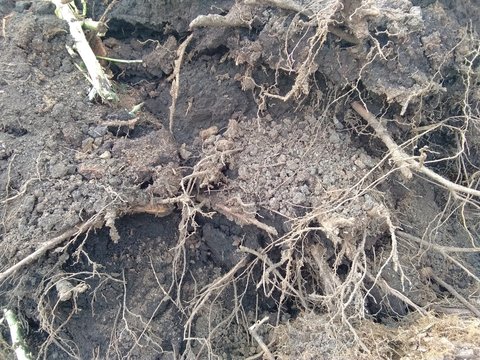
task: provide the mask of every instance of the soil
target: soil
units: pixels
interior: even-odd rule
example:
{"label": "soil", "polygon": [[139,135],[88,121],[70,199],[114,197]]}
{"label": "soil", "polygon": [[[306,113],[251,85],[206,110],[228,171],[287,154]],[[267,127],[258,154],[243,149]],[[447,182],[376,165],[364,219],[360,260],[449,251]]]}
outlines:
{"label": "soil", "polygon": [[[4,272],[55,237],[91,221],[88,231],[70,237],[0,283],[0,308],[14,310],[22,320],[27,346],[36,359],[239,359],[268,357],[263,344],[279,359],[418,359],[441,347],[437,359],[480,358],[480,342],[471,335],[461,338],[445,324],[453,309],[465,319],[465,335],[476,324],[454,293],[433,278],[424,277],[428,267],[476,308],[480,307],[480,256],[478,250],[479,198],[448,190],[416,171],[413,179],[405,179],[381,138],[350,105],[359,100],[379,119],[393,140],[418,161],[450,181],[474,189],[478,188],[480,96],[480,40],[477,27],[480,11],[478,2],[387,0],[365,1],[235,1],[231,0],[133,1],[88,1],[88,16],[98,19],[105,13],[109,28],[99,47],[112,59],[143,60],[138,63],[101,62],[116,86],[119,102],[89,101],[90,84],[81,71],[81,58],[70,56],[65,46],[73,46],[67,23],[55,16],[55,7],[51,2],[0,0],[0,271]],[[173,118],[171,89],[178,47],[192,34],[179,73],[179,90]],[[416,347],[399,333],[431,326],[430,341]],[[13,360],[7,323],[0,321],[0,357]],[[255,334],[250,327],[265,318]],[[468,252],[444,247],[477,248]],[[452,330],[461,326],[452,320]]]}

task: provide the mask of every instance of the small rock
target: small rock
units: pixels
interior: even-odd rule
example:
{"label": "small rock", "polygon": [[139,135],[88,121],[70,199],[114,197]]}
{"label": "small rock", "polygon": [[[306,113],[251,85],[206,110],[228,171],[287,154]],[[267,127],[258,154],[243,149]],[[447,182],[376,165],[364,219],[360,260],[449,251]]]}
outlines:
{"label": "small rock", "polygon": [[42,198],[44,196],[44,192],[40,189],[36,189],[33,191],[33,195],[38,198]]}
{"label": "small rock", "polygon": [[376,164],[374,159],[368,155],[363,153],[361,153],[359,157],[359,158],[365,166],[369,168],[373,168]]}
{"label": "small rock", "polygon": [[271,199],[270,197],[269,203],[269,207],[274,210],[278,210],[279,206],[279,202],[277,198],[276,197],[272,197]]}
{"label": "small rock", "polygon": [[294,160],[288,160],[286,164],[288,169],[294,171],[298,169],[299,168],[299,164]]}
{"label": "small rock", "polygon": [[252,156],[256,156],[258,153],[258,147],[256,146],[252,146],[249,150],[249,155]]}
{"label": "small rock", "polygon": [[239,179],[242,179],[247,180],[249,178],[249,174],[248,170],[246,166],[240,166],[238,170],[238,175]]}
{"label": "small rock", "polygon": [[65,105],[62,103],[58,103],[54,105],[52,109],[51,114],[53,117],[57,117],[62,116],[65,112]]}
{"label": "small rock", "polygon": [[99,157],[102,159],[110,159],[112,156],[110,152],[111,151],[106,151],[102,153]]}
{"label": "small rock", "polygon": [[334,116],[333,121],[334,125],[337,130],[343,130],[344,128],[343,124],[335,117]]}
{"label": "small rock", "polygon": [[90,128],[88,131],[88,135],[94,138],[97,138],[105,136],[108,130],[109,129],[105,126],[95,126],[97,127]]}

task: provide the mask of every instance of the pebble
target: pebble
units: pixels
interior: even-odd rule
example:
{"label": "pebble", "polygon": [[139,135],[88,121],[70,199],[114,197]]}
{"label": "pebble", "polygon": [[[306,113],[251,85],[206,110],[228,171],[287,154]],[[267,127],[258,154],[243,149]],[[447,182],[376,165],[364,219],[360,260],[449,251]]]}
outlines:
{"label": "pebble", "polygon": [[102,159],[110,159],[112,156],[110,152],[111,151],[106,151],[102,153],[99,157]]}
{"label": "pebble", "polygon": [[93,138],[97,138],[105,136],[108,130],[109,129],[105,126],[95,126],[97,127],[90,128],[88,131],[88,135],[92,137]]}

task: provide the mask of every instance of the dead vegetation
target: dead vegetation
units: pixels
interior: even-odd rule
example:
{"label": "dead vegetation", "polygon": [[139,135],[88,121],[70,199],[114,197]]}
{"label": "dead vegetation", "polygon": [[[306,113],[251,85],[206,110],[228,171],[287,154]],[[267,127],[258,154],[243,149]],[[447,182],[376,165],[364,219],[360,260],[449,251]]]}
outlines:
{"label": "dead vegetation", "polygon": [[[182,355],[178,346],[173,346],[173,356],[184,358],[216,358],[218,333],[235,322],[257,343],[259,352],[250,358],[290,358],[317,359],[320,349],[325,359],[427,358],[432,355],[444,360],[450,357],[474,358],[480,354],[478,324],[478,294],[472,294],[469,300],[439,275],[424,266],[423,258],[435,252],[473,282],[472,289],[480,284],[477,270],[468,262],[467,255],[479,253],[475,223],[480,212],[477,168],[469,154],[470,132],[478,127],[480,116],[477,99],[479,42],[474,28],[465,29],[468,50],[457,74],[463,78],[461,109],[458,115],[427,124],[417,122],[424,114],[423,104],[427,96],[440,91],[435,85],[423,87],[408,97],[387,95],[378,117],[369,110],[372,94],[359,89],[364,69],[378,57],[388,60],[388,49],[369,33],[367,25],[352,27],[360,18],[378,15],[381,8],[368,1],[354,9],[345,9],[341,1],[248,1],[238,2],[226,15],[201,15],[189,24],[193,32],[179,45],[172,75],[169,127],[172,132],[177,99],[181,90],[181,66],[198,27],[249,27],[258,12],[268,5],[294,15],[278,36],[284,44],[272,68],[276,79],[287,74],[293,77],[293,86],[282,95],[278,84],[257,84],[251,73],[258,60],[243,60],[237,53],[236,66],[245,65],[242,86],[248,77],[260,107],[270,99],[301,102],[311,94],[320,54],[329,33],[358,47],[368,37],[374,44],[355,81],[338,97],[327,99],[322,116],[329,117],[337,104],[349,106],[346,117],[355,122],[352,131],[379,139],[387,151],[375,167],[352,186],[329,194],[329,200],[289,221],[289,230],[284,233],[260,220],[258,214],[239,197],[230,202],[221,202],[209,193],[214,189],[220,189],[226,180],[223,170],[237,151],[234,139],[217,139],[218,128],[200,134],[203,154],[187,172],[183,171],[178,194],[169,198],[155,199],[137,204],[121,200],[84,222],[45,242],[29,256],[5,269],[0,275],[0,283],[10,280],[52,250],[61,253],[76,245],[74,256],[87,258],[92,271],[81,273],[55,273],[42,280],[38,295],[38,311],[41,329],[49,336],[38,352],[46,357],[48,347],[54,344],[74,359],[79,357],[77,346],[61,336],[62,330],[77,310],[74,299],[87,290],[86,278],[96,277],[100,284],[109,281],[126,286],[126,280],[103,272],[82,247],[89,234],[102,226],[108,227],[113,241],[122,241],[115,227],[115,220],[123,214],[143,212],[160,216],[167,215],[175,207],[181,214],[176,245],[172,250],[172,282],[166,287],[157,281],[165,302],[172,303],[185,318]],[[194,297],[186,300],[182,292],[189,274],[186,252],[189,240],[197,233],[199,217],[211,217],[217,212],[241,226],[252,225],[265,233],[270,242],[262,248],[252,248],[239,243],[240,262],[202,288],[197,289]],[[445,206],[426,229],[405,229],[387,194],[379,190],[381,184],[392,181],[407,189],[417,177],[431,184],[445,200]],[[133,348],[125,355],[119,349],[123,337],[134,338],[135,348],[147,344],[162,353],[161,341],[149,332],[156,308],[148,320],[128,310],[125,288],[109,347],[112,357],[129,358]],[[439,315],[446,307],[410,298],[411,289],[420,285],[431,286],[428,280],[449,291],[454,306],[469,309],[469,316]],[[266,298],[274,298],[278,309],[275,318],[263,317],[257,305],[254,321],[243,305],[243,298],[251,285]],[[426,146],[414,148],[440,130],[455,138],[456,153],[438,156]],[[450,245],[436,242],[451,220],[462,226],[471,243],[459,241]],[[346,215],[343,210],[368,193],[374,200],[361,219]],[[371,321],[377,315],[369,312],[369,304],[372,300],[390,318],[401,318],[400,323],[392,328]],[[226,292],[234,293],[232,310],[219,319],[212,315]],[[398,142],[389,130],[388,123],[401,121],[411,136]],[[412,6],[409,13],[394,11],[390,14],[392,23],[414,21],[419,17]],[[56,317],[57,308],[65,300],[75,304],[69,317],[60,319]],[[284,322],[286,302],[294,304],[301,315],[292,322]],[[198,336],[195,325],[200,316],[208,318],[208,334]],[[386,31],[391,36],[406,36],[404,27],[393,27]],[[401,120],[386,121],[381,114],[389,112]],[[5,204],[23,195],[23,191],[4,200]],[[441,167],[444,163],[453,164],[452,169]],[[260,327],[271,329],[259,335]],[[89,289],[92,297],[97,296],[95,289]],[[406,257],[401,253],[405,248],[410,250]],[[410,263],[409,253],[418,263]]]}

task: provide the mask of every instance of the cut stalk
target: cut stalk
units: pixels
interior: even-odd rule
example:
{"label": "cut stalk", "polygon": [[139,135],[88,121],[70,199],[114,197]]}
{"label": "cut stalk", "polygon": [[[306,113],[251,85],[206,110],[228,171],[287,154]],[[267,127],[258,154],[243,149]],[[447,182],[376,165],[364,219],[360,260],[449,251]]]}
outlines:
{"label": "cut stalk", "polygon": [[68,23],[71,35],[75,43],[75,48],[82,59],[85,65],[89,75],[89,79],[96,93],[104,100],[117,100],[117,97],[113,90],[110,81],[104,72],[89,44],[82,29],[82,25],[83,21],[78,19],[75,12],[69,4],[65,4],[60,0],[50,0],[56,7],[56,14]]}
{"label": "cut stalk", "polygon": [[14,349],[16,356],[18,360],[31,360],[31,355],[27,350],[25,341],[22,334],[22,330],[21,325],[16,315],[12,310],[8,309],[4,309],[4,316],[8,324],[10,332],[12,343],[12,348]]}

